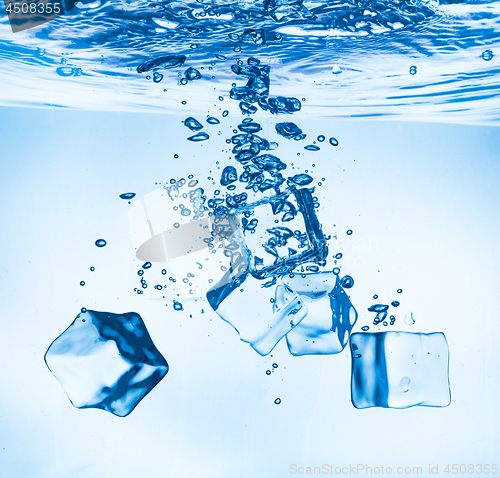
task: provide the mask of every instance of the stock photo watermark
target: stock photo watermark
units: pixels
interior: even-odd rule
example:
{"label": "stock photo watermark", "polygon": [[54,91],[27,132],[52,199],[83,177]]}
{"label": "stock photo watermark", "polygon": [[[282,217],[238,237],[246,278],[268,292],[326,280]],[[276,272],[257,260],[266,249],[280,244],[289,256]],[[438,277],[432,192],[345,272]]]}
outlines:
{"label": "stock photo watermark", "polygon": [[472,464],[430,464],[423,466],[390,466],[380,465],[374,466],[366,464],[352,464],[341,466],[337,466],[329,464],[323,464],[319,466],[302,466],[295,464],[291,464],[288,471],[292,475],[304,475],[308,476],[313,475],[359,475],[363,476],[390,475],[397,475],[418,476],[443,474],[450,475],[499,475],[498,464]]}
{"label": "stock photo watermark", "polygon": [[23,31],[46,23],[68,12],[74,8],[78,0],[36,0],[32,1],[28,0],[4,0],[6,10],[13,33]]}

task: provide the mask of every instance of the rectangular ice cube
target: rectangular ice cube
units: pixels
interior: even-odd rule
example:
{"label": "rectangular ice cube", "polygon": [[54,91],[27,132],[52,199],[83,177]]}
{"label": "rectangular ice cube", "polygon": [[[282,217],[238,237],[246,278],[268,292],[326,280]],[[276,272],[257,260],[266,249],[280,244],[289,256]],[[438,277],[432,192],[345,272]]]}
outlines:
{"label": "rectangular ice cube", "polygon": [[414,406],[447,407],[451,400],[448,374],[449,352],[447,342],[444,333],[379,332],[381,333],[356,333],[351,336],[352,367],[351,396],[353,405],[357,408],[381,407],[388,408],[406,408]]}
{"label": "rectangular ice cube", "polygon": [[121,417],[128,415],[147,394],[158,384],[168,371],[168,364],[154,344],[140,315],[133,312],[118,314],[88,310],[79,314],[73,322],[50,346],[45,355],[45,360],[49,369],[61,384],[72,404],[78,408],[94,408],[103,409]]}
{"label": "rectangular ice cube", "polygon": [[291,331],[287,335],[287,342],[290,353],[294,355],[323,354],[335,354],[341,352],[348,342],[350,333],[357,319],[357,313],[340,283],[339,276],[331,272],[312,274],[292,274],[283,277],[282,281],[300,296],[308,311],[307,316]]}

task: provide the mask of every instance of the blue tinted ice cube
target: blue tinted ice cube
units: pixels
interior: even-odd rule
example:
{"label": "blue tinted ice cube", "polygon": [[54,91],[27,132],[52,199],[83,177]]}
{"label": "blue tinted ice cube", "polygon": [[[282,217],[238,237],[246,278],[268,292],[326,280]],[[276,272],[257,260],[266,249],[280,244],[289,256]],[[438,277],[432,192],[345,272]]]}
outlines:
{"label": "blue tinted ice cube", "polygon": [[335,354],[341,352],[347,344],[350,333],[357,319],[357,313],[340,283],[339,276],[329,272],[311,274],[294,274],[283,277],[283,282],[300,296],[308,311],[307,316],[291,331],[287,335],[288,350],[294,355],[323,354]]}
{"label": "blue tinted ice cube", "polygon": [[232,269],[207,293],[207,299],[212,307],[222,319],[234,327],[239,334],[242,341],[247,342],[262,356],[269,354],[282,337],[288,333],[307,315],[307,310],[302,299],[278,278],[271,287],[263,287],[265,281],[255,279],[247,270],[239,275]]}
{"label": "blue tinted ice cube", "polygon": [[50,346],[45,355],[45,361],[50,370],[61,384],[73,405],[78,408],[96,408],[103,409],[121,417],[128,415],[147,394],[155,387],[166,374],[169,368],[167,362],[155,346],[140,315],[133,312],[118,314],[88,310],[79,314],[73,322]]}
{"label": "blue tinted ice cube", "polygon": [[448,372],[449,354],[448,345],[444,334],[440,332],[434,333],[385,332],[383,333],[356,333],[351,336],[352,370],[351,389],[352,404],[357,408],[381,407],[388,408],[405,408],[416,406],[447,407],[451,400]]}

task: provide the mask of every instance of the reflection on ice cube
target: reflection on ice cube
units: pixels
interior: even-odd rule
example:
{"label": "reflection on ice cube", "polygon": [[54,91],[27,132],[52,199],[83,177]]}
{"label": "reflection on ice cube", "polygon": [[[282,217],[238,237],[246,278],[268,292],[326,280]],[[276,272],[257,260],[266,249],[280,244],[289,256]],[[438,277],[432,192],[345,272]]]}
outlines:
{"label": "reflection on ice cube", "polygon": [[257,280],[249,274],[245,263],[234,264],[226,275],[208,292],[207,297],[210,304],[220,317],[234,327],[238,332],[242,341],[247,342],[261,355],[269,354],[282,337],[292,330],[307,315],[307,310],[301,298],[285,284],[278,280],[272,287],[263,287],[264,281]]}
{"label": "reflection on ice cube", "polygon": [[350,333],[357,319],[357,313],[340,283],[339,276],[329,272],[311,274],[292,274],[283,278],[283,282],[293,290],[298,293],[308,310],[307,316],[292,331],[287,334],[287,341],[290,352],[294,355],[323,354],[335,354],[341,352],[348,342]]}
{"label": "reflection on ice cube", "polygon": [[449,405],[451,400],[448,373],[449,354],[447,340],[442,332],[434,333],[386,332],[384,333],[356,333],[351,336],[352,370],[351,393],[353,405],[357,408],[382,407],[387,408],[405,408],[416,406],[445,407]]}
{"label": "reflection on ice cube", "polygon": [[155,346],[140,315],[133,312],[118,314],[88,310],[79,314],[73,322],[50,346],[45,355],[46,364],[61,384],[73,405],[78,408],[94,408],[103,409],[121,417],[128,415],[147,394],[155,387],[166,374],[169,368],[167,362]]}

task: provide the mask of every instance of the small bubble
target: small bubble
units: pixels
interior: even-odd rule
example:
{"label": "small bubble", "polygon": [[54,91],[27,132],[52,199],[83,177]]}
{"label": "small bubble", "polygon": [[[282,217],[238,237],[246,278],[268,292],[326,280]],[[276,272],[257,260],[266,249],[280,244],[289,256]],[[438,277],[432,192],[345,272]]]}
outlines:
{"label": "small bubble", "polygon": [[342,253],[337,253],[335,256],[336,259],[341,259],[343,257]]}
{"label": "small bubble", "polygon": [[416,66],[412,66],[409,68],[409,72],[411,75],[415,75],[417,72],[417,68]]}
{"label": "small bubble", "polygon": [[181,78],[179,82],[182,85],[186,85],[188,83],[188,79],[186,78]]}
{"label": "small bubble", "polygon": [[137,272],[139,276],[143,276],[144,272],[143,270],[138,270]]}
{"label": "small bubble", "polygon": [[178,154],[174,154],[174,158],[177,159],[179,158],[179,155]]}
{"label": "small bubble", "polygon": [[490,61],[494,56],[492,50],[488,50],[490,49],[486,50],[481,54],[482,59],[486,61]]}
{"label": "small bubble", "polygon": [[338,275],[340,272],[340,268],[336,267],[335,267],[332,272],[335,274],[333,275]]}
{"label": "small bubble", "polygon": [[274,403],[278,405],[281,404],[281,400],[280,398],[276,398],[274,401]]}
{"label": "small bubble", "polygon": [[339,143],[337,139],[333,137],[330,137],[329,142],[332,146],[338,146]]}
{"label": "small bubble", "polygon": [[379,296],[376,294],[374,296],[373,294],[373,299],[378,299]]}
{"label": "small bubble", "polygon": [[278,368],[278,364],[277,363],[273,363],[272,366],[274,369]]}
{"label": "small bubble", "polygon": [[368,331],[369,330],[369,326],[364,326],[360,329],[364,331]]}
{"label": "small bubble", "polygon": [[233,49],[234,52],[239,52],[241,51],[241,47],[239,46],[235,46]]}
{"label": "small bubble", "polygon": [[224,110],[222,114],[223,117],[227,117],[229,113],[229,112],[228,110]]}
{"label": "small bubble", "polygon": [[143,269],[147,269],[151,268],[152,265],[151,262],[145,262],[142,266]]}
{"label": "small bubble", "polygon": [[[81,310],[82,313],[86,313],[87,311],[88,310],[84,307],[82,307]],[[85,320],[84,318],[83,320]]]}
{"label": "small bubble", "polygon": [[148,74],[146,77],[146,81],[147,79],[149,81],[151,78],[150,74],[149,76]]}
{"label": "small bubble", "polygon": [[80,286],[84,286],[85,284],[84,280],[83,282],[82,280],[80,283]]}
{"label": "small bubble", "polygon": [[136,195],[136,193],[128,192],[130,193],[124,193],[119,196],[121,199],[128,200],[134,198]]}
{"label": "small bubble", "polygon": [[271,375],[271,370],[266,370],[266,375]]}
{"label": "small bubble", "polygon": [[95,245],[98,247],[102,248],[102,247],[106,246],[107,243],[106,240],[102,239],[99,239],[95,241]]}
{"label": "small bubble", "polygon": [[354,280],[351,276],[347,275],[341,279],[340,284],[342,287],[347,289],[352,288],[354,284]]}
{"label": "small bubble", "polygon": [[181,225],[177,222],[173,224],[174,228],[179,228],[180,226]]}
{"label": "small bubble", "polygon": [[348,235],[352,235],[353,231],[350,229],[346,231],[347,236]]}
{"label": "small bubble", "polygon": [[400,302],[398,301],[392,301],[391,304],[393,307],[398,307],[400,304]]}
{"label": "small bubble", "polygon": [[398,289],[397,292],[397,293],[401,293],[404,291],[402,289]]}
{"label": "small bubble", "polygon": [[188,102],[184,100],[180,103],[183,105],[186,105],[187,103]]}
{"label": "small bubble", "polygon": [[173,302],[173,306],[174,310],[178,311],[182,311],[183,309],[183,307],[181,303],[175,300]]}
{"label": "small bubble", "polygon": [[90,271],[93,271],[91,272],[95,271],[95,267],[93,266],[91,266],[90,269]]}
{"label": "small bubble", "polygon": [[194,43],[190,45],[190,48],[193,49],[197,49],[199,45],[195,43]]}
{"label": "small bubble", "polygon": [[317,138],[318,141],[320,142],[324,142],[326,138],[325,137],[324,135],[319,135]]}

